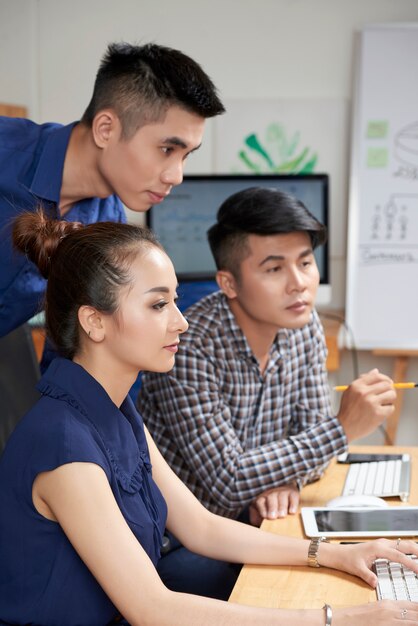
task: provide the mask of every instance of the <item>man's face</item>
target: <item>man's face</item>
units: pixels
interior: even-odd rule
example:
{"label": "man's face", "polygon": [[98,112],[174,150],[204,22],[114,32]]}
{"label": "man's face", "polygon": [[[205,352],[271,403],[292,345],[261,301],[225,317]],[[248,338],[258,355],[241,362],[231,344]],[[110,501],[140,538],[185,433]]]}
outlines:
{"label": "man's face", "polygon": [[156,122],[145,124],[128,140],[121,139],[120,124],[110,136],[109,140],[101,151],[98,163],[99,172],[109,193],[115,193],[128,208],[134,211],[142,212],[159,203],[169,194],[172,187],[182,182],[185,161],[189,154],[201,145],[204,129],[205,119],[178,107],[174,106],[169,108],[164,118]]}
{"label": "man's face", "polygon": [[294,329],[302,327],[309,322],[319,282],[319,273],[314,256],[309,235],[303,231],[286,234],[276,234],[267,236],[249,235],[247,242],[251,253],[241,262],[239,283],[234,279],[235,298],[231,301],[233,310],[238,322],[243,329],[249,326],[255,330],[276,333],[278,328]]}

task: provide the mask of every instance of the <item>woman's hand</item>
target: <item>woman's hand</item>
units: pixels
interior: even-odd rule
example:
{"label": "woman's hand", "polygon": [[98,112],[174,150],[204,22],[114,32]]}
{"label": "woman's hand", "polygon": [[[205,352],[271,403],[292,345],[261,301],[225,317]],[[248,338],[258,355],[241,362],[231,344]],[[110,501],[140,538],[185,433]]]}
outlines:
{"label": "woman's hand", "polygon": [[418,574],[418,561],[410,559],[406,554],[413,554],[418,556],[418,546],[415,542],[407,540],[402,540],[398,542],[397,540],[380,539],[372,541],[368,541],[352,545],[328,544],[321,544],[318,556],[318,560],[320,564],[353,574],[361,578],[371,586],[376,587],[377,581],[377,577],[371,569],[374,561],[378,558],[383,558],[400,563],[409,568]]}

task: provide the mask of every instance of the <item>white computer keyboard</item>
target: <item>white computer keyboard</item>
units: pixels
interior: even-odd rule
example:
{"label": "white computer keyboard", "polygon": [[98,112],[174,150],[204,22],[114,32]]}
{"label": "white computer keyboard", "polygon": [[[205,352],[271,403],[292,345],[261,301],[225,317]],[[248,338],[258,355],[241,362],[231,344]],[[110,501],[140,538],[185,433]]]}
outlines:
{"label": "white computer keyboard", "polygon": [[[378,579],[378,584],[376,588],[377,596],[379,600],[387,599],[394,600],[402,600],[418,602],[418,577],[413,571],[397,563],[383,559],[377,559],[374,563],[374,570]],[[410,558],[415,560],[418,558],[410,554]]]}
{"label": "white computer keyboard", "polygon": [[405,454],[398,460],[377,461],[354,463],[350,464],[348,470],[343,490],[342,495],[372,495],[380,497],[384,497],[399,496],[401,500],[405,502],[409,500],[410,486],[410,473],[411,463],[409,455]]}

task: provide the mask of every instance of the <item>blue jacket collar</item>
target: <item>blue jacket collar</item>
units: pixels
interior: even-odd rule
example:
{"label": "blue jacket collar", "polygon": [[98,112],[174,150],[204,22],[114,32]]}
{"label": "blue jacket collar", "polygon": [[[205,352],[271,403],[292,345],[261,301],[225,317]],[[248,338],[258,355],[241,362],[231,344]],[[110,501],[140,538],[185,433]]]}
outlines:
{"label": "blue jacket collar", "polygon": [[39,157],[37,166],[32,179],[28,184],[28,188],[31,193],[40,198],[54,203],[59,204],[65,158],[71,133],[77,122],[74,122],[68,125],[56,127],[50,131]]}

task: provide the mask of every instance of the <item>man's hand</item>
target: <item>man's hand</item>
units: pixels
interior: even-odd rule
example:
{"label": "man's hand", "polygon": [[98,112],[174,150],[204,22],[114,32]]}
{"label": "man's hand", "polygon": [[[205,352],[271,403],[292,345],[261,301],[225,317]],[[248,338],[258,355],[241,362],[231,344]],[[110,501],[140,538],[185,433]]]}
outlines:
{"label": "man's hand", "polygon": [[373,431],[393,413],[396,396],[396,392],[393,386],[393,381],[387,376],[381,373],[376,368],[362,375],[351,384],[342,396],[340,410],[337,416],[344,430],[349,442],[369,434]]}
{"label": "man's hand", "polygon": [[288,513],[294,515],[297,511],[299,503],[299,491],[295,483],[268,490],[259,495],[251,504],[249,510],[250,523],[255,526],[259,526],[264,519],[274,519],[286,517]]}

